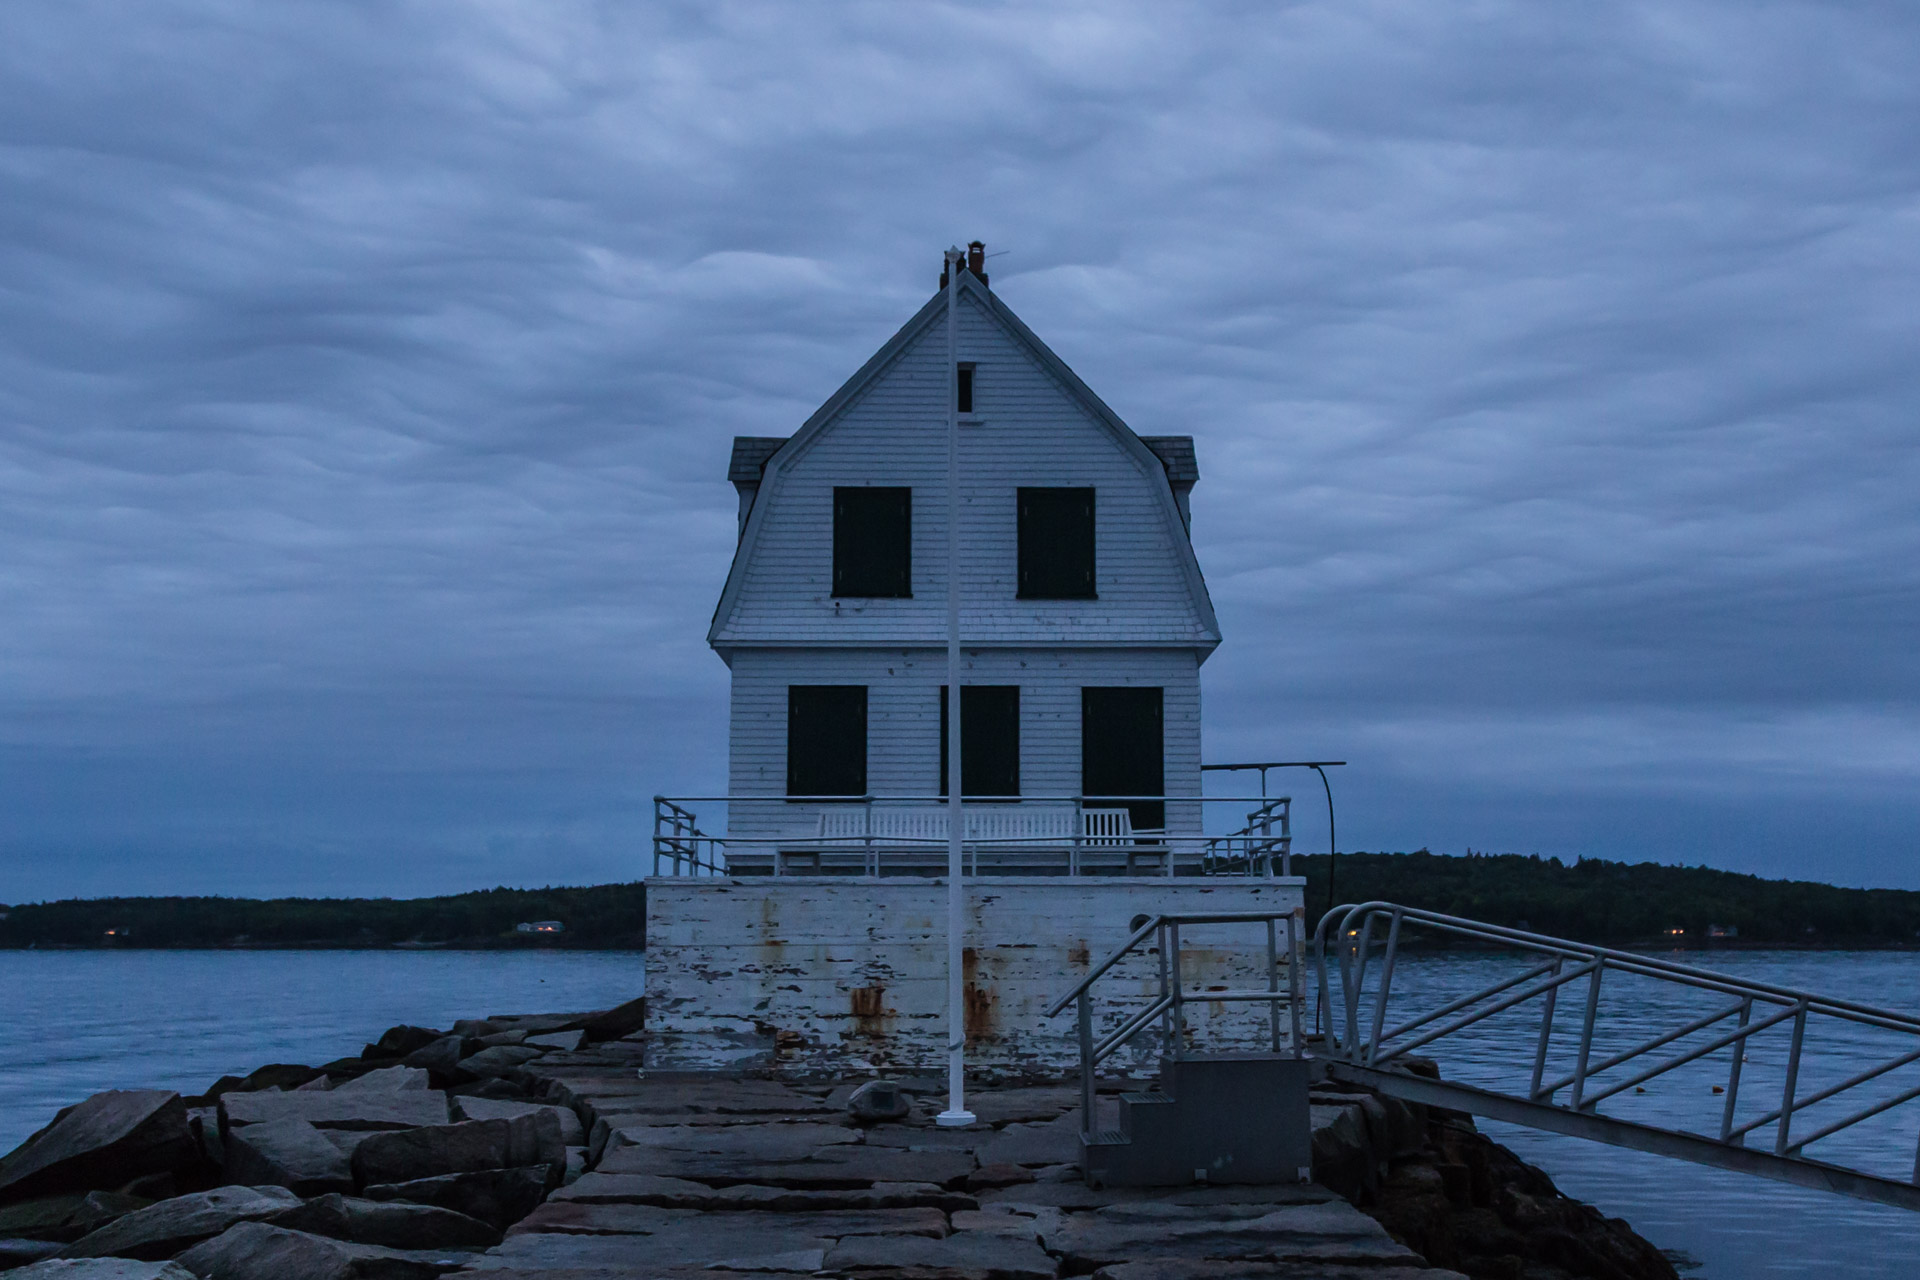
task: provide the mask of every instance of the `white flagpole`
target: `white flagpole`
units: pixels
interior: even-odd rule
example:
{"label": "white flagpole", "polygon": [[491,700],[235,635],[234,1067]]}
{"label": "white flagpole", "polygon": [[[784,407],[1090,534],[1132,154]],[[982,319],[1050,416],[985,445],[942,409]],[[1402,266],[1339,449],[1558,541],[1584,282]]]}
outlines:
{"label": "white flagpole", "polygon": [[964,1062],[965,1058],[964,963],[963,809],[961,779],[960,532],[957,309],[960,270],[965,260],[961,250],[950,247],[945,256],[947,271],[948,472],[947,477],[947,631],[948,673],[946,699],[947,719],[948,872],[949,1106],[935,1118],[940,1126],[959,1127],[973,1124],[976,1117],[965,1108]]}

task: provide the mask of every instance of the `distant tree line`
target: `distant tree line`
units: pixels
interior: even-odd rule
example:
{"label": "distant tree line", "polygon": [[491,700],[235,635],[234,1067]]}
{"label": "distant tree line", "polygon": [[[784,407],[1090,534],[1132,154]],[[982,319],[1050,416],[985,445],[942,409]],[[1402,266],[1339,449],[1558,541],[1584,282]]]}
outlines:
{"label": "distant tree line", "polygon": [[[645,885],[635,883],[573,888],[494,889],[447,896],[412,899],[165,897],[79,899],[12,906],[0,922],[0,948],[62,947],[210,948],[215,947],[386,947],[411,945],[514,946],[615,949],[644,947]],[[518,923],[560,921],[564,931],[549,936],[516,933]]]}
{"label": "distant tree line", "polygon": [[[1341,904],[1382,900],[1583,941],[1707,945],[1734,942],[1734,938],[1709,938],[1710,930],[1737,931],[1737,943],[1823,946],[1920,944],[1920,891],[1845,888],[1815,882],[1778,880],[1716,869],[1583,858],[1568,865],[1557,858],[1515,855],[1439,856],[1423,850],[1411,853],[1342,853],[1337,860],[1335,892]],[[1294,873],[1306,875],[1308,915],[1316,922],[1327,907],[1327,855],[1293,857]]]}
{"label": "distant tree line", "polygon": [[[1338,858],[1336,889],[1340,902],[1383,900],[1584,941],[1695,946],[1734,943],[1732,938],[1710,938],[1710,929],[1737,933],[1737,944],[1825,946],[1920,945],[1920,891],[1844,888],[1807,881],[1785,881],[1701,867],[1512,855],[1440,856],[1423,850],[1411,853],[1346,853]],[[413,945],[638,948],[645,944],[645,885],[634,883],[575,888],[505,889],[419,899],[253,899],[206,897],[84,899],[14,906],[0,922],[0,947],[384,947]],[[1316,922],[1327,905],[1327,855],[1302,855],[1292,858],[1294,872],[1306,875],[1308,916]],[[517,923],[558,920],[565,931],[544,937],[515,933]]]}

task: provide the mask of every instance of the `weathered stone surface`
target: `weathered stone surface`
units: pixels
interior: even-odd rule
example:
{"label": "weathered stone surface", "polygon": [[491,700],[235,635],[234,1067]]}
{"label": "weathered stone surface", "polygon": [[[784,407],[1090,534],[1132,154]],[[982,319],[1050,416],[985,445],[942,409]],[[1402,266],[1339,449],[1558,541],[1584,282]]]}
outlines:
{"label": "weathered stone surface", "polygon": [[656,1146],[632,1146],[606,1152],[597,1170],[612,1173],[646,1173],[718,1184],[745,1183],[785,1187],[841,1188],[867,1186],[881,1182],[929,1182],[944,1185],[958,1182],[974,1169],[974,1161],[969,1154],[943,1151],[917,1151],[849,1145],[827,1146],[802,1159],[772,1160],[748,1154],[691,1152]]}
{"label": "weathered stone surface", "polygon": [[484,1248],[499,1243],[502,1233],[488,1224],[449,1209],[400,1201],[381,1202],[331,1193],[280,1213],[269,1219],[271,1225],[354,1242],[403,1249]]}
{"label": "weathered stone surface", "polygon": [[457,1074],[459,1061],[477,1048],[477,1040],[451,1033],[409,1053],[401,1059],[402,1064],[444,1074]]}
{"label": "weathered stone surface", "polygon": [[934,1280],[1049,1280],[1058,1274],[1057,1262],[1034,1242],[997,1234],[966,1232],[940,1239],[900,1236],[856,1237],[840,1240],[825,1256],[823,1268],[832,1273],[853,1276],[911,1276]]}
{"label": "weathered stone surface", "polygon": [[244,1078],[238,1088],[244,1091],[257,1091],[275,1089],[291,1091],[321,1078],[322,1074],[318,1068],[302,1064],[268,1064],[255,1069]]}
{"label": "weathered stone surface", "polygon": [[297,1118],[322,1128],[373,1130],[400,1129],[447,1123],[448,1112],[444,1093],[417,1090],[361,1092],[341,1090],[321,1093],[230,1093],[221,1096],[220,1103],[223,1133],[237,1126]]}
{"label": "weathered stone surface", "polygon": [[20,1237],[64,1243],[71,1242],[127,1213],[148,1206],[152,1201],[143,1197],[96,1191],[37,1198],[0,1207],[0,1237]]}
{"label": "weathered stone surface", "polygon": [[770,1160],[800,1159],[826,1147],[859,1144],[859,1132],[837,1125],[810,1123],[761,1123],[732,1126],[649,1126],[627,1127],[613,1131],[604,1145],[606,1152],[634,1146],[689,1152],[747,1154]]}
{"label": "weathered stone surface", "polygon": [[468,1121],[427,1126],[376,1135],[358,1144],[352,1155],[353,1174],[361,1185],[397,1183],[444,1175],[505,1168],[515,1163],[510,1157],[512,1138],[511,1123],[505,1119]]}
{"label": "weathered stone surface", "polygon": [[565,1162],[561,1181],[563,1185],[570,1185],[584,1175],[587,1169],[587,1149],[583,1146],[568,1145],[565,1149]]}
{"label": "weathered stone surface", "polygon": [[1077,1163],[1081,1159],[1080,1132],[1080,1112],[1076,1109],[1051,1121],[1009,1124],[975,1150],[982,1165],[1007,1164],[1034,1166]]}
{"label": "weathered stone surface", "polygon": [[581,1030],[573,1030],[531,1035],[523,1034],[525,1044],[536,1047],[564,1051],[574,1051],[579,1049],[585,1041],[585,1032]]}
{"label": "weathered stone surface", "polygon": [[225,1142],[225,1176],[229,1182],[247,1186],[276,1186],[289,1188],[302,1196],[353,1190],[353,1179],[348,1157],[316,1127],[302,1119],[288,1119],[232,1128]]}
{"label": "weathered stone surface", "polygon": [[59,1251],[60,1245],[53,1241],[0,1236],[0,1271],[16,1268],[42,1260]]}
{"label": "weathered stone surface", "polygon": [[1013,1123],[1042,1123],[1054,1119],[1079,1106],[1079,1090],[1074,1087],[1048,1086],[981,1091],[969,1095],[968,1104],[981,1126],[995,1126]]}
{"label": "weathered stone surface", "polygon": [[868,1124],[902,1120],[912,1112],[912,1102],[896,1082],[889,1080],[873,1080],[862,1085],[849,1096],[846,1103],[847,1112],[857,1123]]}
{"label": "weathered stone surface", "polygon": [[642,996],[609,1009],[587,1015],[580,1024],[588,1039],[596,1041],[614,1040],[644,1030],[648,1000]]}
{"label": "weathered stone surface", "polygon": [[1332,1264],[1199,1260],[1163,1260],[1105,1266],[1094,1272],[1094,1280],[1468,1280],[1459,1273],[1450,1270],[1393,1266],[1379,1267]]}
{"label": "weathered stone surface", "polygon": [[61,1251],[62,1258],[116,1257],[152,1260],[165,1259],[200,1241],[216,1236],[238,1223],[262,1219],[284,1211],[301,1203],[294,1193],[280,1186],[228,1186],[165,1200],[127,1214],[81,1238]]}
{"label": "weathered stone surface", "polygon": [[396,1065],[370,1071],[334,1086],[335,1092],[388,1092],[429,1089],[430,1085],[428,1072],[421,1068]]}
{"label": "weathered stone surface", "polygon": [[477,1035],[481,1047],[492,1047],[500,1045],[518,1045],[527,1041],[528,1035],[526,1031],[518,1029],[509,1030]]}
{"label": "weathered stone surface", "polygon": [[510,1120],[524,1116],[551,1113],[557,1124],[562,1144],[566,1146],[586,1146],[586,1134],[579,1117],[571,1108],[550,1104],[466,1096],[454,1098],[452,1105],[457,1118],[467,1120],[501,1119]]}
{"label": "weathered stone surface", "polygon": [[1393,1241],[1378,1224],[1348,1204],[1337,1202],[1272,1208],[1255,1216],[1228,1216],[1228,1205],[1188,1206],[1152,1202],[1109,1206],[1088,1215],[1075,1215],[1058,1229],[1044,1233],[1047,1250],[1065,1257],[1073,1271],[1115,1263],[1167,1258],[1284,1261],[1319,1261],[1370,1264],[1420,1262],[1418,1255]]}
{"label": "weathered stone surface", "polygon": [[502,1230],[529,1214],[545,1197],[550,1171],[546,1165],[423,1178],[401,1183],[366,1186],[363,1196],[376,1201],[401,1201],[438,1206],[462,1213]]}
{"label": "weathered stone surface", "polygon": [[556,1100],[572,1104],[589,1104],[603,1115],[655,1115],[681,1112],[733,1116],[836,1116],[840,1109],[788,1085],[774,1081],[709,1078],[657,1079],[608,1079],[601,1073],[555,1084]]}
{"label": "weathered stone surface", "polygon": [[0,1202],[71,1191],[117,1189],[143,1176],[197,1165],[199,1150],[188,1128],[185,1107],[178,1094],[160,1090],[104,1091],[71,1108],[0,1161]]}
{"label": "weathered stone surface", "polygon": [[465,1073],[477,1077],[504,1076],[540,1055],[540,1050],[523,1046],[502,1045],[483,1049],[458,1061],[458,1068]]}
{"label": "weathered stone surface", "polygon": [[373,1058],[404,1057],[442,1038],[447,1033],[437,1030],[408,1025],[400,1025],[387,1029],[375,1043],[368,1045],[362,1057]]}
{"label": "weathered stone surface", "polygon": [[[782,1228],[800,1235],[830,1237],[881,1234],[944,1236],[948,1233],[947,1216],[935,1208],[912,1208],[873,1211],[761,1212],[746,1217],[736,1214],[709,1214],[700,1219],[711,1224],[717,1220],[745,1222],[755,1227]],[[511,1234],[546,1232],[588,1235],[655,1234],[691,1219],[691,1212],[636,1204],[598,1204],[549,1200],[512,1229]]]}
{"label": "weathered stone surface", "polygon": [[970,1191],[983,1191],[1003,1188],[1035,1181],[1033,1173],[1022,1166],[1010,1164],[981,1165],[965,1178],[965,1188]]}
{"label": "weathered stone surface", "polygon": [[587,1203],[636,1204],[694,1210],[754,1210],[787,1211],[929,1208],[949,1212],[975,1209],[975,1198],[928,1183],[877,1183],[869,1187],[846,1189],[797,1189],[745,1184],[714,1187],[684,1179],[650,1175],[612,1174],[594,1171],[552,1194],[551,1201]]}
{"label": "weathered stone surface", "polygon": [[954,1212],[949,1219],[954,1232],[973,1231],[1011,1236],[1038,1242],[1045,1231],[1064,1226],[1065,1216],[1061,1210],[1043,1208],[1020,1212],[1001,1207],[983,1210]]}
{"label": "weathered stone surface", "polygon": [[467,1256],[453,1251],[441,1256],[431,1251],[402,1251],[329,1238],[255,1222],[242,1223],[182,1254],[176,1261],[202,1280],[427,1280],[465,1264]]}
{"label": "weathered stone surface", "polygon": [[9,1280],[195,1280],[194,1273],[174,1262],[153,1262],[112,1258],[108,1259],[48,1260],[8,1273]]}

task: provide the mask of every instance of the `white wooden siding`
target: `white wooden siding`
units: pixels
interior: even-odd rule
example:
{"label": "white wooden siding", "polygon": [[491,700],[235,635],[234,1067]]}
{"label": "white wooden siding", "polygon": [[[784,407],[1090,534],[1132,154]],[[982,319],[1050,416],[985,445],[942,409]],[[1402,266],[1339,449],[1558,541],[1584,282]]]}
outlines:
{"label": "white wooden siding", "polygon": [[[1197,577],[1189,573],[1190,550],[1162,470],[1127,448],[1110,427],[1035,358],[1030,348],[975,299],[962,295],[960,359],[975,363],[975,419],[963,428],[963,633],[971,644],[1192,645],[1206,652],[1218,643]],[[769,471],[736,573],[737,589],[711,637],[718,650],[757,645],[857,645],[938,642],[945,634],[946,409],[948,390],[944,323],[932,324],[833,418]],[[834,600],[832,590],[832,490],[837,485],[909,486],[913,492],[912,599]],[[1091,486],[1096,489],[1096,600],[1016,600],[1016,489],[1024,485]]]}
{"label": "white wooden siding", "polygon": [[[939,690],[947,678],[945,651],[931,648],[871,650],[831,649],[740,649],[733,656],[729,794],[779,796],[785,793],[787,692],[791,684],[865,685],[868,689],[868,787],[870,794],[934,796],[939,792]],[[1169,796],[1198,796],[1201,778],[1199,659],[1194,649],[983,649],[963,651],[963,684],[1019,686],[1021,794],[1074,796],[1081,788],[1081,688],[1089,686],[1150,686],[1164,688],[1165,784]],[[769,806],[734,804],[729,834],[758,837],[791,834],[814,819],[816,807],[783,803]],[[1169,805],[1168,828],[1181,833],[1199,832],[1198,805]]]}

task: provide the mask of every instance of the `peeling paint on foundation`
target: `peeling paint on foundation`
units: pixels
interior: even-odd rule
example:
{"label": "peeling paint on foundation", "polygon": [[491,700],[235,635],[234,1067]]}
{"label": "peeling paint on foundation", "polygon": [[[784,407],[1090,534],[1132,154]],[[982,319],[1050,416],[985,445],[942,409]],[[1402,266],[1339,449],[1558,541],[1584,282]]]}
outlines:
{"label": "peeling paint on foundation", "polygon": [[[782,1060],[810,1066],[936,1069],[944,1060],[946,1001],[945,883],[934,880],[785,877],[730,880],[661,878],[648,881],[648,1029],[669,1036],[738,1035],[754,1027],[777,1028]],[[1073,1017],[1045,1018],[1044,1009],[1093,963],[1125,941],[1140,913],[1290,910],[1302,903],[1302,882],[1201,878],[1041,878],[969,882],[964,998],[969,1062],[983,1069],[1061,1069],[1078,1060]],[[1182,969],[1198,1001],[1186,1007],[1193,1042],[1220,1049],[1256,1049],[1269,1041],[1267,1007],[1204,1000],[1207,988],[1266,986],[1264,927],[1240,925],[1183,929]],[[1158,992],[1158,954],[1149,947],[1118,965],[1097,988],[1096,1033],[1115,1028]],[[1151,1031],[1121,1052],[1147,1067],[1160,1049]]]}

